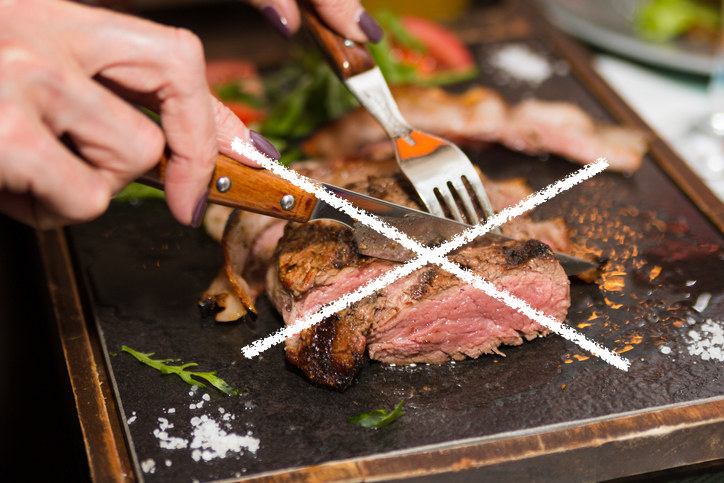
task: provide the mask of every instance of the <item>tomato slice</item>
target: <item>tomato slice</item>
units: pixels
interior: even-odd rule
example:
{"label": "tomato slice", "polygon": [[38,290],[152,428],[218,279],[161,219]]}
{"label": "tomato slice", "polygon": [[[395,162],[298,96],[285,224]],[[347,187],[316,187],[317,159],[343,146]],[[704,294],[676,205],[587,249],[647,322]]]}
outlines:
{"label": "tomato slice", "polygon": [[249,125],[251,123],[261,121],[266,118],[266,113],[264,110],[256,108],[242,102],[236,101],[222,101],[245,125]]}
{"label": "tomato slice", "polygon": [[[247,96],[251,98],[260,96],[263,92],[261,80],[255,65],[248,61],[241,59],[223,59],[207,61],[206,71],[207,81],[211,89],[227,107],[231,109],[244,124],[248,124],[263,120],[266,116],[266,111],[243,99]],[[239,90],[228,98],[222,95],[222,90],[233,91]],[[232,85],[232,89],[227,88]]]}
{"label": "tomato slice", "polygon": [[455,34],[441,25],[433,21],[419,17],[408,15],[403,15],[400,20],[404,28],[425,47],[427,56],[431,57],[437,64],[436,71],[448,70],[459,71],[475,69],[475,61],[467,47]]}

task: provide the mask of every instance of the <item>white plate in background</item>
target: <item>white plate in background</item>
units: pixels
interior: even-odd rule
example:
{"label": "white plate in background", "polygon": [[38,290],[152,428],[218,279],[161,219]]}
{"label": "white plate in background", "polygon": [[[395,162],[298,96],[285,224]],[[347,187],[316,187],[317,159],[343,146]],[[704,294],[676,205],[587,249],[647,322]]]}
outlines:
{"label": "white plate in background", "polygon": [[539,0],[550,20],[562,30],[602,49],[649,64],[686,72],[707,75],[711,72],[713,63],[712,55],[704,49],[683,42],[652,43],[638,37],[633,28],[633,21],[636,10],[649,0]]}

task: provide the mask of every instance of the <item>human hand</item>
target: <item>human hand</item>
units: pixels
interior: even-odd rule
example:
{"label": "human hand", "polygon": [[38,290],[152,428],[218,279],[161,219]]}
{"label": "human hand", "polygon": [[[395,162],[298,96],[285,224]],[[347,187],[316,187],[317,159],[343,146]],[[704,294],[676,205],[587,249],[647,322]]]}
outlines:
{"label": "human hand", "polygon": [[[181,223],[199,226],[205,209],[208,184],[218,150],[252,166],[254,162],[242,159],[229,148],[234,136],[247,140],[274,158],[275,149],[265,138],[248,130],[229,110],[211,96],[206,81],[203,48],[198,38],[189,31],[163,26],[129,16],[57,0],[6,0],[0,3],[0,138],[0,212],[40,229],[89,220],[104,212],[112,195],[155,165],[166,147],[171,151],[165,175],[166,198],[171,212]],[[146,107],[160,114],[160,127],[127,101]]]}
{"label": "human hand", "polygon": [[[358,42],[379,42],[383,35],[383,31],[377,23],[362,7],[359,0],[310,0],[310,2],[323,20],[333,29],[346,38]],[[285,37],[289,37],[300,28],[301,16],[296,0],[246,0],[262,12],[269,22]]]}

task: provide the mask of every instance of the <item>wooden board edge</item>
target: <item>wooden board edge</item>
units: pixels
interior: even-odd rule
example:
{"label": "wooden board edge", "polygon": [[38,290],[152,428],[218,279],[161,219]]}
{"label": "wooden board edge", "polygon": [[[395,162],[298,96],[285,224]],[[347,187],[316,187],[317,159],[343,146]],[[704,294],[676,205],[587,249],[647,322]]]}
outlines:
{"label": "wooden board edge", "polygon": [[[533,433],[507,438],[487,438],[483,440],[353,459],[253,476],[243,480],[268,483],[295,482],[408,480],[438,478],[454,481],[480,481],[494,478],[545,481],[600,481],[724,459],[724,398],[701,403],[570,426],[560,429]],[[697,445],[686,443],[695,440]]]}
{"label": "wooden board edge", "polygon": [[86,450],[91,477],[95,481],[127,482],[136,480],[126,444],[115,401],[97,334],[89,330],[82,304],[65,235],[62,229],[45,231],[35,231],[52,306],[52,312],[56,322]]}

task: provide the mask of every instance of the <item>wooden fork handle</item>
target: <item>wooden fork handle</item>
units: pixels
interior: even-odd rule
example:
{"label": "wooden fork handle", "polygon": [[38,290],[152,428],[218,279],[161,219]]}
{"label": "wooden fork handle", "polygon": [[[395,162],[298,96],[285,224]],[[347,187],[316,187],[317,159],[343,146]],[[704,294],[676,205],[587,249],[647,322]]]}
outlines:
{"label": "wooden fork handle", "polygon": [[[209,188],[209,202],[215,203],[258,213],[269,216],[300,222],[304,222],[308,220],[317,201],[315,196],[280,178],[267,170],[250,167],[219,153],[216,162],[216,167]],[[167,160],[164,155],[157,166],[137,181],[163,190]]]}
{"label": "wooden fork handle", "polygon": [[308,0],[301,0],[299,3],[306,29],[310,32],[322,52],[326,57],[338,76],[344,81],[351,77],[374,68],[376,64],[370,54],[364,46],[353,41],[346,39],[330,29],[318,15]]}

